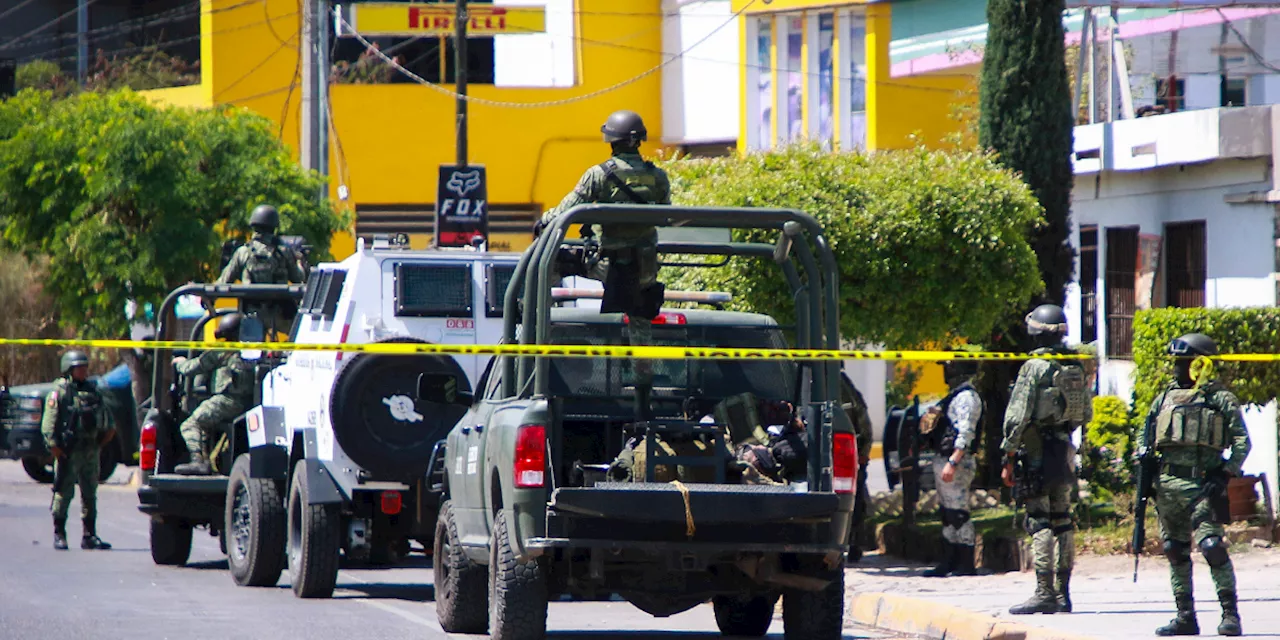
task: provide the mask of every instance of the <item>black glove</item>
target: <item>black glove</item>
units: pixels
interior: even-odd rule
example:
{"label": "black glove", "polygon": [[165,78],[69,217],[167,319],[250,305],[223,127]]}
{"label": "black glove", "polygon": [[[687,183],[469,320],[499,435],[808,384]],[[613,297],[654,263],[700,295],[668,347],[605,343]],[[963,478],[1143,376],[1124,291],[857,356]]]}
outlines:
{"label": "black glove", "polygon": [[539,218],[535,223],[532,230],[534,239],[538,238],[544,229],[545,229],[546,225],[543,219]]}
{"label": "black glove", "polygon": [[1230,476],[1224,468],[1207,473],[1202,485],[1201,495],[1206,498],[1214,498],[1225,495],[1230,478]]}
{"label": "black glove", "polygon": [[580,276],[585,276],[587,271],[584,259],[583,249],[579,247],[571,248],[565,248],[561,247],[558,251],[556,262],[561,277]]}

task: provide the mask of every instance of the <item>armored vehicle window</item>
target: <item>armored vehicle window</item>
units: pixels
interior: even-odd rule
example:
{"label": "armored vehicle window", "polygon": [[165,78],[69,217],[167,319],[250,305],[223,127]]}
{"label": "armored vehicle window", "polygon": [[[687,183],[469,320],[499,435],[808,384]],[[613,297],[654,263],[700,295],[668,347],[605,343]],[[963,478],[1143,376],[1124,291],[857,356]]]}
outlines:
{"label": "armored vehicle window", "polygon": [[308,279],[307,288],[299,312],[319,316],[325,319],[330,319],[334,316],[346,274],[346,270],[324,270],[312,272]]}
{"label": "armored vehicle window", "polygon": [[315,301],[319,294],[320,288],[318,285],[321,277],[325,272],[320,270],[314,270],[308,275],[304,297],[299,308],[299,313],[310,313],[315,306]]}
{"label": "armored vehicle window", "polygon": [[433,265],[398,263],[395,268],[396,316],[434,317],[473,317],[473,285],[470,265]]}
{"label": "armored vehicle window", "polygon": [[505,293],[515,271],[515,265],[503,265],[491,264],[486,266],[486,317],[493,318],[502,317]]}

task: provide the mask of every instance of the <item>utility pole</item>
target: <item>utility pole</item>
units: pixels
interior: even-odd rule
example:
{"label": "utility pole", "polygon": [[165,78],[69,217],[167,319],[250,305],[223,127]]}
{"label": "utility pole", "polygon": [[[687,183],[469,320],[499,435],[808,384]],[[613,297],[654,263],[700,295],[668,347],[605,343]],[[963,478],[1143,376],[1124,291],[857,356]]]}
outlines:
{"label": "utility pole", "polygon": [[455,22],[455,69],[456,91],[458,95],[456,99],[457,126],[456,137],[456,163],[459,168],[465,168],[468,163],[467,112],[468,106],[466,98],[467,92],[467,26],[469,19],[467,12],[467,0],[455,0],[456,11]]}
{"label": "utility pole", "polygon": [[87,34],[89,27],[89,17],[88,10],[89,0],[79,0],[78,4],[77,27],[77,76],[79,84],[83,86],[86,80],[88,67],[88,43]]}
{"label": "utility pole", "polygon": [[[301,54],[302,58],[302,95],[300,133],[300,156],[304,168],[317,171],[327,179],[329,154],[327,118],[328,105],[327,88],[328,80],[331,19],[328,0],[305,0],[304,7]],[[328,195],[327,181],[320,197]]]}

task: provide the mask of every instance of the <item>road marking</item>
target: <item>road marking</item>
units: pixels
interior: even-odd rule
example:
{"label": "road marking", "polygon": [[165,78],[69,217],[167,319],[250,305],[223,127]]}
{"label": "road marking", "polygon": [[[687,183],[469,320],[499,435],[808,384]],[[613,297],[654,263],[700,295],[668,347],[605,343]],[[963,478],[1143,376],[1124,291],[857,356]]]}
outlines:
{"label": "road marking", "polygon": [[[407,611],[393,605],[376,600],[365,598],[356,601],[398,616],[404,619],[426,627],[441,634],[446,633],[436,620],[423,617]],[[360,578],[344,571],[339,575],[350,580],[364,584],[370,584],[369,581]]]}

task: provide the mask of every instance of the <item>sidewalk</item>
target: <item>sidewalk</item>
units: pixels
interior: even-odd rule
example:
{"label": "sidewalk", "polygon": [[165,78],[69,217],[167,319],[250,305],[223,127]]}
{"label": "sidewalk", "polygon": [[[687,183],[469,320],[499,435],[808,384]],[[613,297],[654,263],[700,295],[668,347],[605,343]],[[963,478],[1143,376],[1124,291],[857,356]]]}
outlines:
{"label": "sidewalk", "polygon": [[[1143,556],[1137,584],[1132,583],[1133,556],[1087,556],[1078,558],[1071,586],[1074,614],[1011,616],[1007,608],[1028,598],[1034,590],[1034,576],[1031,572],[942,579],[920,577],[925,566],[871,553],[847,573],[846,580],[852,599],[849,615],[853,622],[870,623],[876,606],[882,609],[881,625],[909,625],[915,628],[894,630],[921,633],[937,638],[950,627],[944,638],[1027,637],[1015,629],[994,625],[995,633],[973,629],[992,629],[995,622],[1042,628],[1048,633],[1034,633],[1034,637],[1089,637],[1107,639],[1155,638],[1153,630],[1169,621],[1175,612],[1165,559]],[[1280,549],[1250,548],[1232,553],[1237,577],[1244,637],[1280,639]],[[1193,555],[1195,592],[1201,636],[1215,636],[1221,612],[1203,559],[1198,552]],[[953,614],[952,606],[978,615]],[[875,594],[889,594],[877,604]],[[883,613],[896,608],[891,616]]]}

